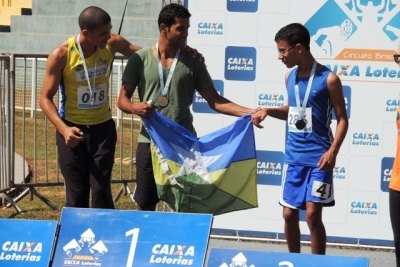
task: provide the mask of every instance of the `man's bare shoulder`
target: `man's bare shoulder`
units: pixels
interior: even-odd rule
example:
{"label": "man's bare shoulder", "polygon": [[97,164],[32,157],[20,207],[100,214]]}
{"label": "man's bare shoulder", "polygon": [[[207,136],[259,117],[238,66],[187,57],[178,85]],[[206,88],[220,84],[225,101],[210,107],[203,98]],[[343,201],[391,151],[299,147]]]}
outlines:
{"label": "man's bare shoulder", "polygon": [[56,47],[49,53],[47,61],[47,65],[49,69],[54,70],[61,70],[64,68],[67,61],[68,51],[68,42],[63,42]]}
{"label": "man's bare shoulder", "polygon": [[68,42],[66,41],[60,44],[51,51],[48,57],[48,60],[54,60],[63,62],[65,64],[68,52]]}

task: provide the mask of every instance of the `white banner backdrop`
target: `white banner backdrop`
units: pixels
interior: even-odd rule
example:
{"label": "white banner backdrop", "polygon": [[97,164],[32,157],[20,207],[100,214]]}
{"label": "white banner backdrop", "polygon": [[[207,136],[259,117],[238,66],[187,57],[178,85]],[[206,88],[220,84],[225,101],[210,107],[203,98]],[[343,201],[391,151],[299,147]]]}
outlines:
{"label": "white banner backdrop", "polygon": [[[398,104],[400,69],[391,56],[395,53],[400,37],[400,1],[388,0],[312,0],[188,0],[184,2],[192,15],[188,44],[203,53],[206,63],[219,93],[239,104],[250,107],[277,107],[285,105],[287,99],[284,77],[288,69],[279,61],[274,39],[275,33],[282,27],[293,22],[300,22],[310,30],[312,53],[320,63],[325,64],[341,78],[350,123],[348,133],[339,154],[334,172],[336,207],[325,208],[323,216],[329,241],[368,244],[393,245],[388,208],[388,187],[395,149],[396,136],[395,111]],[[268,117],[263,123],[264,129],[256,129],[256,137],[258,168],[258,208],[216,216],[213,225],[213,229],[233,231],[249,235],[283,237],[282,208],[279,203],[282,164],[285,142],[285,122]],[[193,108],[195,125],[199,136],[232,123],[235,118],[214,113],[198,94],[194,100]],[[302,235],[309,235],[303,212],[301,218]],[[336,121],[332,121],[332,129],[335,130]]]}

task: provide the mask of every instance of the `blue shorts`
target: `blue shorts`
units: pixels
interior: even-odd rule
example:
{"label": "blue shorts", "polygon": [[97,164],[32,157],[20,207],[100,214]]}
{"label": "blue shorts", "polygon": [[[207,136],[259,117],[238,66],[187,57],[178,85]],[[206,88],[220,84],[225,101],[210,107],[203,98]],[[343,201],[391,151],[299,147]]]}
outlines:
{"label": "blue shorts", "polygon": [[333,189],[333,171],[322,171],[317,167],[312,167],[288,164],[284,164],[282,178],[282,187],[281,198],[279,203],[283,206],[295,209],[299,209],[306,210],[306,202],[322,203],[326,206],[333,206],[335,205]]}

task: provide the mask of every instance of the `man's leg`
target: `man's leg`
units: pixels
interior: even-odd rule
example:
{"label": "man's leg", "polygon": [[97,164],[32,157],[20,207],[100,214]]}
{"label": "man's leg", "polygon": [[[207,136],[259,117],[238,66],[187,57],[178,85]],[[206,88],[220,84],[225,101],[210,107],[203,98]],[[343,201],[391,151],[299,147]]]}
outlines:
{"label": "man's leg", "polygon": [[294,253],[300,253],[301,249],[300,242],[300,238],[299,217],[299,210],[294,209],[286,207],[284,207],[283,212],[284,222],[284,227],[285,235],[289,252]]}
{"label": "man's leg", "polygon": [[68,207],[89,208],[89,203],[90,187],[88,166],[86,145],[85,143],[80,143],[74,149],[65,144],[65,140],[61,134],[57,131],[56,136],[56,141],[58,152],[58,162],[64,179],[66,198],[66,206]]}
{"label": "man's leg", "polygon": [[90,158],[91,162],[90,169],[90,181],[92,193],[91,207],[96,208],[113,209],[115,208],[112,196],[111,183],[112,170],[114,162],[115,149],[117,137],[115,124],[113,120],[111,120],[88,129],[87,140],[89,146]]}
{"label": "man's leg", "polygon": [[326,233],[324,225],[322,221],[322,214],[323,204],[319,203],[307,202],[306,207],[306,218],[308,226],[310,230],[311,242],[311,250],[312,254],[325,254],[326,250]]}
{"label": "man's leg", "polygon": [[396,267],[400,267],[400,211],[400,192],[392,189],[389,189],[389,202],[390,218],[394,237],[394,241],[396,260]]}
{"label": "man's leg", "polygon": [[151,158],[150,145],[149,143],[139,143],[137,147],[136,158],[136,187],[135,191],[134,198],[139,207],[140,210],[155,211],[158,200],[159,202],[152,166],[152,162]]}

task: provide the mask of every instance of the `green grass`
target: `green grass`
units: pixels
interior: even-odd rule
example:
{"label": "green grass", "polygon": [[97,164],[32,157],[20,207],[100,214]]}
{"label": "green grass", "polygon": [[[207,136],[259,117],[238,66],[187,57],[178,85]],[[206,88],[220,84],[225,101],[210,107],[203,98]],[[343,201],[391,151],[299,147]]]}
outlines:
{"label": "green grass", "polygon": [[[20,200],[16,205],[23,211],[20,213],[13,207],[3,207],[0,213],[0,218],[34,219],[45,220],[59,220],[62,207],[64,207],[65,197],[64,188],[61,186],[50,186],[48,187],[36,187],[35,190],[41,195],[45,197],[58,208],[54,210],[47,205],[35,195],[30,193]],[[129,195],[122,195],[115,203],[116,209],[131,210],[136,210],[137,206],[133,202]],[[118,192],[121,188],[121,184],[112,184],[114,197]],[[134,190],[134,184],[127,184],[130,190]]]}
{"label": "green grass", "polygon": [[[65,195],[63,185],[63,179],[58,167],[56,158],[55,129],[51,123],[47,121],[41,112],[36,112],[32,118],[29,112],[25,112],[18,110],[15,117],[15,151],[27,161],[32,171],[31,183],[37,184],[32,188],[58,208],[54,211],[34,194],[29,193],[17,202],[17,206],[24,212],[19,213],[14,207],[2,207],[0,214],[0,218],[42,219],[47,220],[58,220],[60,215],[61,210],[65,202]],[[133,160],[137,141],[137,135],[139,127],[139,122],[129,119],[123,120],[122,127],[117,127],[118,138],[115,155],[116,159],[113,170],[113,180],[112,189],[115,197],[124,185],[120,181],[130,181],[127,185],[130,191],[134,190],[135,165]],[[117,209],[138,209],[128,194],[122,194],[115,203]],[[15,198],[24,188],[16,190],[11,195]]]}

